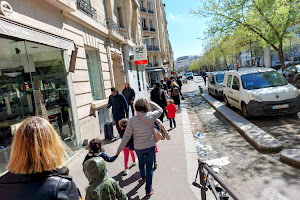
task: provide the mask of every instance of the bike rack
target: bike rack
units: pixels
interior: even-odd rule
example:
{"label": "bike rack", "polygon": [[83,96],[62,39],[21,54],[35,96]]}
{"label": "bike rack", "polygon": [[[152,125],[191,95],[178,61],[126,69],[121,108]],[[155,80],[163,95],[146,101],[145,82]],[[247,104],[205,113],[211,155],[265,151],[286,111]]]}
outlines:
{"label": "bike rack", "polygon": [[[202,200],[206,200],[206,192],[210,189],[214,195],[216,199],[217,200],[225,200],[229,199],[229,197],[225,196],[227,192],[234,200],[241,200],[241,198],[237,196],[233,190],[223,182],[219,176],[204,162],[199,159],[198,160],[198,168],[195,180],[192,184],[196,187],[201,189],[201,198]],[[198,173],[200,177],[200,184],[196,183],[197,179]],[[214,184],[214,180],[218,183],[219,184]],[[208,178],[210,174],[212,178]]]}

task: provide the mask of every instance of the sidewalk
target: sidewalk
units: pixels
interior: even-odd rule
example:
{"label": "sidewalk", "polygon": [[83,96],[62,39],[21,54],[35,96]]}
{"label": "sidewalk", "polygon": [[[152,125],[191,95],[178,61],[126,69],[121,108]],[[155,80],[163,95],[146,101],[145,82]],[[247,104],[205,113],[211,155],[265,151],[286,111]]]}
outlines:
{"label": "sidewalk", "polygon": [[[170,132],[171,140],[163,140],[158,143],[158,150],[157,157],[158,167],[153,176],[153,185],[154,193],[151,199],[160,200],[181,200],[185,199],[192,200],[200,198],[200,190],[191,185],[197,169],[197,155],[192,133],[191,132],[186,109],[184,104],[182,101],[182,110],[176,115],[177,128]],[[122,153],[114,163],[106,163],[109,176],[117,180],[129,199],[139,200],[140,199],[145,199],[145,185],[138,184],[138,179],[140,179],[138,166],[131,166],[132,162],[130,157],[129,165],[131,170],[127,176],[123,176],[124,164],[124,154]],[[82,162],[87,152],[85,149],[67,165],[69,168],[74,181],[84,197],[85,197],[85,189],[88,185],[88,182],[82,170]],[[106,154],[110,156],[115,155],[117,149],[121,141],[119,138],[117,141],[103,145]],[[169,128],[169,122],[165,119],[164,123],[167,129]],[[117,132],[115,128],[114,132],[115,136]],[[103,139],[103,134],[99,137]]]}

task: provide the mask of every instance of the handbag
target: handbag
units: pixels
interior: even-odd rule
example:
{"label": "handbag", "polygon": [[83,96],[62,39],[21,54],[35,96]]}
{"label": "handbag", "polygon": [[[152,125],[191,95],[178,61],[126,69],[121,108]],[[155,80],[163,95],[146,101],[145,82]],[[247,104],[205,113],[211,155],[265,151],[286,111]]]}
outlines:
{"label": "handbag", "polygon": [[152,126],[142,117],[139,115],[138,115],[147,125],[153,129],[153,133],[155,138],[155,143],[159,142],[163,137],[162,134],[158,131]]}

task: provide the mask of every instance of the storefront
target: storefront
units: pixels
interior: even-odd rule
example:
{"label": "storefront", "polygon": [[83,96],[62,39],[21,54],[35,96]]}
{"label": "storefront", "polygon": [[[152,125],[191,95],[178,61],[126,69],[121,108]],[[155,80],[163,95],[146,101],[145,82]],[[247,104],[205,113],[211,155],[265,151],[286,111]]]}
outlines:
{"label": "storefront", "polygon": [[0,174],[4,171],[9,158],[11,144],[13,136],[23,119],[32,116],[42,116],[49,120],[64,142],[70,155],[76,150],[81,140],[78,127],[73,125],[78,121],[76,109],[76,105],[73,105],[74,100],[73,87],[69,71],[70,67],[69,55],[75,52],[74,43],[70,40],[9,20],[0,16]]}
{"label": "storefront", "polygon": [[163,69],[146,69],[146,70],[148,77],[147,77],[148,79],[149,87],[154,87],[155,84],[159,82],[160,82],[160,80],[164,79],[165,75],[165,70]]}

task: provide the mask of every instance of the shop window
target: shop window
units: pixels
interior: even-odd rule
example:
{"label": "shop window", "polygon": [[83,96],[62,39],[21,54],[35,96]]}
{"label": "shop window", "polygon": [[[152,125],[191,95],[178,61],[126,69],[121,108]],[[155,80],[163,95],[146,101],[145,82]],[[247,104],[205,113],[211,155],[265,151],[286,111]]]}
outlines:
{"label": "shop window", "polygon": [[0,158],[1,162],[0,169],[0,173],[5,170],[4,165],[9,161],[9,153],[13,135],[22,121],[26,118],[32,116],[41,116],[48,119],[62,139],[64,143],[70,147],[68,153],[72,154],[72,150],[77,150],[74,131],[68,86],[66,76],[65,63],[63,57],[63,50],[36,43],[17,40],[0,38],[0,113]]}
{"label": "shop window", "polygon": [[100,100],[104,99],[103,82],[103,80],[101,68],[99,61],[99,57],[98,56],[99,54],[97,50],[94,50],[86,49],[86,58],[87,62],[88,70],[90,81],[90,83],[92,94],[94,100]]}

